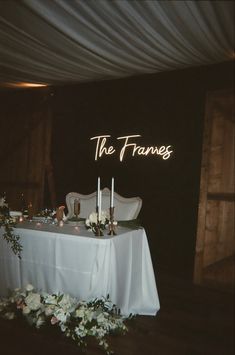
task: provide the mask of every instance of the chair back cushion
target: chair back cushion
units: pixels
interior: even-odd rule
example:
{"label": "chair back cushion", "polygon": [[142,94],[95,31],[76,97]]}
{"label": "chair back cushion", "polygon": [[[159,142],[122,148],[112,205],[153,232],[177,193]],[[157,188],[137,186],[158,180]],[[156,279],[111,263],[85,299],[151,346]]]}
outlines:
{"label": "chair back cushion", "polygon": [[[133,197],[127,198],[122,196],[115,192],[114,193],[114,216],[115,220],[131,220],[136,219],[139,213],[142,206],[142,199],[139,197]],[[79,217],[83,218],[87,218],[92,211],[93,213],[96,209],[96,192],[86,195],[75,192],[71,192],[66,195],[66,202],[68,210],[67,218],[72,218],[74,215],[74,200],[79,198],[80,202],[80,213]],[[108,211],[110,206],[110,191],[107,187],[102,190],[102,205],[100,209]]]}

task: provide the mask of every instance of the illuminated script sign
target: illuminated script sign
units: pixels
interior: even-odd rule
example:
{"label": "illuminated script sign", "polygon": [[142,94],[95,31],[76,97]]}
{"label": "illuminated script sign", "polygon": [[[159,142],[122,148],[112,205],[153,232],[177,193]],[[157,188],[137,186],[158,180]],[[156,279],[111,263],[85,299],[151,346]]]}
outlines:
{"label": "illuminated script sign", "polygon": [[[141,137],[141,135],[129,135],[127,136],[117,137],[117,140],[121,140],[123,144],[120,150],[119,155],[119,161],[123,161],[126,153],[129,152],[133,157],[138,156],[148,156],[153,155],[160,156],[163,160],[167,160],[173,152],[171,149],[171,145],[165,146],[142,146],[137,144],[136,141],[137,138]],[[98,136],[90,137],[90,140],[96,140],[95,160],[97,160],[103,156],[112,155],[118,152],[117,151],[114,146],[108,144],[108,138],[112,136],[109,135],[102,135]]]}

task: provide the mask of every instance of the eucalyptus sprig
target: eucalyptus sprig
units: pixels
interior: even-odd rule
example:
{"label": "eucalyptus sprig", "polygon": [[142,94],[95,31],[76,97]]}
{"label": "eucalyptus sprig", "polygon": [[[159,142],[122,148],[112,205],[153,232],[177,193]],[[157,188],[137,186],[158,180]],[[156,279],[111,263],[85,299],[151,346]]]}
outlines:
{"label": "eucalyptus sprig", "polygon": [[23,248],[21,244],[20,243],[20,237],[14,233],[15,221],[10,215],[8,207],[5,204],[4,206],[0,206],[0,227],[4,227],[5,231],[2,235],[3,237],[10,246],[14,254],[21,258],[21,252]]}

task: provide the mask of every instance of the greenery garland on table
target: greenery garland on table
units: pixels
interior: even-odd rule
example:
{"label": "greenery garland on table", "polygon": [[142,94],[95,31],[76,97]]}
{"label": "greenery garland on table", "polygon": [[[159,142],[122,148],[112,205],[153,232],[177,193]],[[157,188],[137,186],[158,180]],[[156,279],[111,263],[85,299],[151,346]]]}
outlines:
{"label": "greenery garland on table", "polygon": [[22,250],[22,246],[19,241],[20,237],[19,236],[14,234],[14,228],[16,224],[14,219],[10,216],[10,212],[8,206],[5,202],[4,198],[0,198],[0,227],[4,227],[5,231],[2,235],[4,239],[5,239],[10,246],[13,252],[20,258],[22,258],[20,254]]}
{"label": "greenery garland on table", "polygon": [[0,316],[6,319],[14,319],[18,315],[23,315],[29,323],[37,328],[41,328],[44,325],[58,326],[65,336],[70,338],[76,342],[80,347],[87,347],[89,338],[93,338],[97,341],[99,346],[108,354],[112,353],[109,347],[106,337],[113,333],[126,334],[127,328],[124,323],[127,318],[122,317],[116,306],[112,304],[109,298],[94,299],[88,302],[78,300],[66,294],[59,294],[37,293],[32,285],[28,284],[24,290],[19,289],[15,289],[9,298],[0,300]]}

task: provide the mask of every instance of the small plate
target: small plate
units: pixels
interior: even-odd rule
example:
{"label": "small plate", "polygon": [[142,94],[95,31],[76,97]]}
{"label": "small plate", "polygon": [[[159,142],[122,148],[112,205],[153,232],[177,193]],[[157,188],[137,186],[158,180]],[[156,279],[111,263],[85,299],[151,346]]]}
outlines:
{"label": "small plate", "polygon": [[21,217],[22,216],[22,212],[18,211],[10,211],[10,216],[13,217]]}

